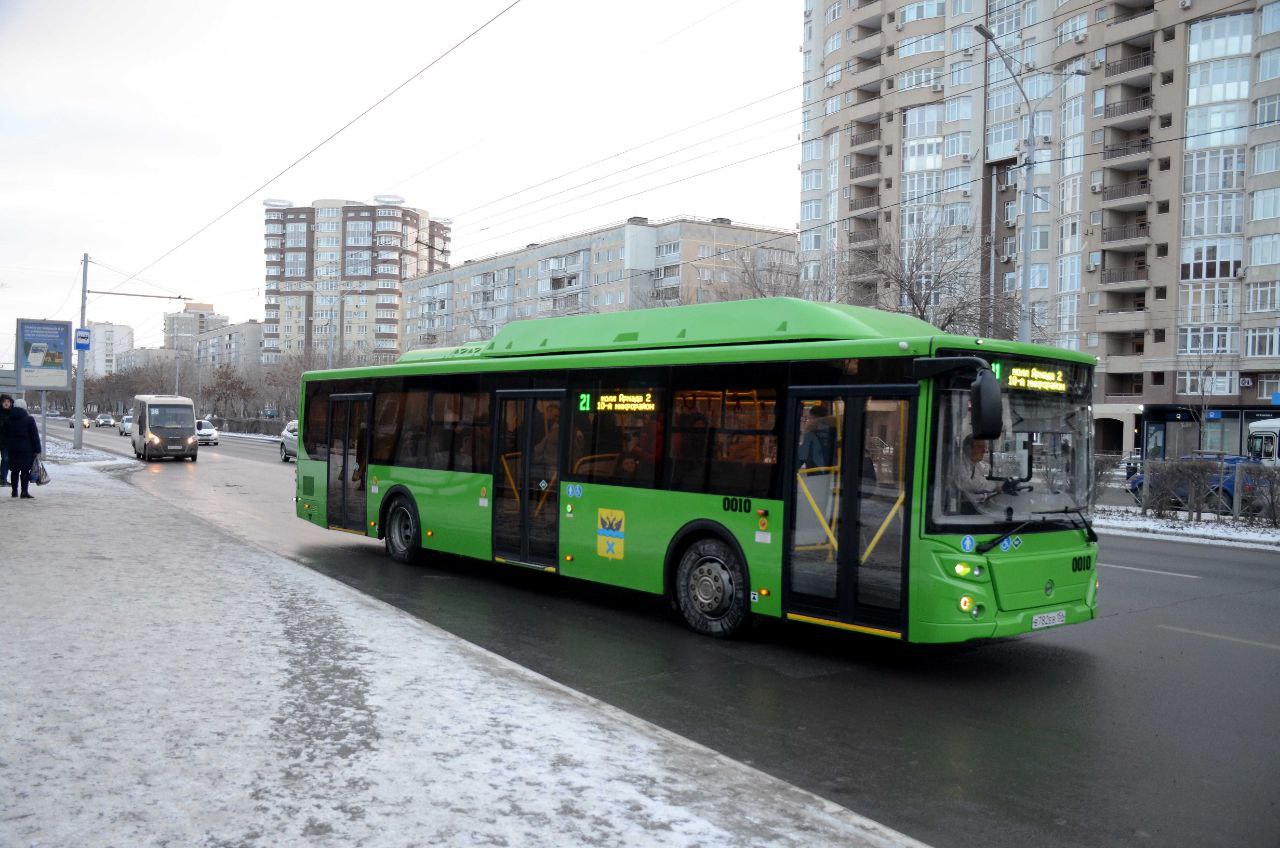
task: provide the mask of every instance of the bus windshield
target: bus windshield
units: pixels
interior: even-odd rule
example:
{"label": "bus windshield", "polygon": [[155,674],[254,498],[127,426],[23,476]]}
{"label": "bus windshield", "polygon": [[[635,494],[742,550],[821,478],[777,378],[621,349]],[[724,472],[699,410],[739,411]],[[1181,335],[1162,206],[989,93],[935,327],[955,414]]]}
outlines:
{"label": "bus windshield", "polygon": [[195,427],[195,421],[192,407],[177,405],[149,405],[148,410],[148,425],[151,429],[162,428],[180,429],[194,431]]}
{"label": "bus windshield", "polygon": [[932,525],[981,531],[1014,522],[1073,520],[1075,511],[1090,509],[1091,419],[1089,408],[1090,369],[1086,365],[1008,358],[992,365],[1003,387],[1003,425],[1000,437],[990,441],[971,437],[968,383],[960,379],[939,387],[930,494]]}

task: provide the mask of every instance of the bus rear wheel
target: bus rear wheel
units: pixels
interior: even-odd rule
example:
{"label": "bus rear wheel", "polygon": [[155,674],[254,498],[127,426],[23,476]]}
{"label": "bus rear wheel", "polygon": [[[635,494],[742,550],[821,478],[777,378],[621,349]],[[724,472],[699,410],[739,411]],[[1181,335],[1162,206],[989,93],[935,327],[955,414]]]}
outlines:
{"label": "bus rear wheel", "polygon": [[691,628],[700,633],[716,637],[728,637],[734,635],[748,619],[748,584],[746,567],[728,543],[714,538],[705,538],[697,541],[684,552],[677,570],[676,599],[681,612]]}
{"label": "bus rear wheel", "polygon": [[420,525],[416,509],[408,498],[399,495],[389,506],[386,517],[384,540],[387,553],[393,560],[403,563],[410,563],[417,559],[421,550]]}

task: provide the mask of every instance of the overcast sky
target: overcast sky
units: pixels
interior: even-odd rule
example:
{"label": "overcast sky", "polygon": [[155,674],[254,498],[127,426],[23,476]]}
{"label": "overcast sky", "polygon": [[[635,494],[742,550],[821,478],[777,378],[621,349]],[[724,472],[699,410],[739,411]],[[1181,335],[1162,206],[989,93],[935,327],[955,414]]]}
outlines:
{"label": "overcast sky", "polygon": [[[165,259],[122,290],[187,295],[238,321],[262,317],[262,200],[270,196],[304,204],[326,196],[362,200],[387,192],[454,223],[454,263],[639,215],[658,218],[687,214],[791,228],[796,219],[801,20],[799,0],[651,0],[644,4],[590,0],[521,0],[515,7],[304,161]],[[453,3],[389,0],[372,5],[331,2],[142,2],[138,0],[0,0],[0,364],[12,362],[16,317],[78,320],[81,253],[91,254],[90,290],[114,286],[151,263],[227,210],[508,5],[510,0]],[[177,301],[90,296],[88,319],[131,324],[139,347],[162,344],[162,313],[180,308]]]}

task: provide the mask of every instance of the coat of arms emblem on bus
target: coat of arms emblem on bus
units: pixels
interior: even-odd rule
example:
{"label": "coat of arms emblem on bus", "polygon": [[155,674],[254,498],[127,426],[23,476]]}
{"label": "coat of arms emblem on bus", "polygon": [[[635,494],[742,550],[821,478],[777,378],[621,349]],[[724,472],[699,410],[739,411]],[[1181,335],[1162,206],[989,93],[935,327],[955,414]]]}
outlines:
{"label": "coat of arms emblem on bus", "polygon": [[609,559],[622,559],[624,555],[625,512],[620,510],[604,509],[598,509],[597,543],[597,555]]}

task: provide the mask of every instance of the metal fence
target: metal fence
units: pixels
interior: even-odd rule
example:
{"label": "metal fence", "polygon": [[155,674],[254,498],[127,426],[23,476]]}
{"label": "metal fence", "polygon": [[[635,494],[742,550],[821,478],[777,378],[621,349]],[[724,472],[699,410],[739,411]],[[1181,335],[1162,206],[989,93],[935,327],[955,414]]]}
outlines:
{"label": "metal fence", "polygon": [[1093,503],[1104,506],[1138,506],[1142,515],[1191,521],[1235,522],[1280,527],[1280,468],[1222,456],[1208,455],[1188,459],[1143,461],[1114,454],[1100,454],[1095,457]]}

